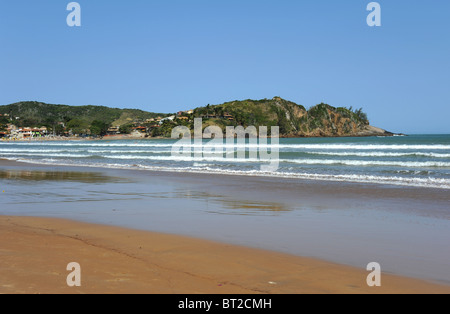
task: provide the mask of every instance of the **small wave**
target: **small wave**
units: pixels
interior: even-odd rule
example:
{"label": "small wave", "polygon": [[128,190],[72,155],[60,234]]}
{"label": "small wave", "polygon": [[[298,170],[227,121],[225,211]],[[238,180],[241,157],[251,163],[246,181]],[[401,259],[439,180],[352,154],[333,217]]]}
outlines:
{"label": "small wave", "polygon": [[66,153],[77,152],[81,152],[84,150],[76,149],[32,149],[25,148],[21,149],[0,149],[0,154],[14,153],[18,154],[23,153]]}
{"label": "small wave", "polygon": [[22,156],[35,157],[51,157],[70,158],[84,158],[101,157],[101,156],[81,154],[74,154],[54,153],[0,153],[0,156],[9,156],[13,155],[18,157]]}
{"label": "small wave", "polygon": [[202,163],[197,162],[193,163],[193,167],[213,167],[217,165],[213,164],[207,163]]}
{"label": "small wave", "polygon": [[412,168],[425,167],[450,167],[450,162],[436,162],[432,161],[422,162],[413,162],[391,161],[378,161],[372,160],[368,161],[362,160],[340,160],[318,159],[284,159],[279,162],[286,162],[299,164],[310,165],[315,165],[313,164],[322,165],[335,165],[358,166],[385,166],[408,167]]}
{"label": "small wave", "polygon": [[[185,162],[212,162],[235,163],[264,163],[271,160],[263,160],[256,158],[233,158],[235,157],[225,158],[221,154],[209,157],[207,156],[198,157],[190,155],[183,156],[183,155],[174,156],[170,155],[160,156],[132,155],[115,155],[103,154],[99,155],[87,154],[44,153],[1,153],[0,156],[9,156],[13,155],[18,157],[23,156],[31,157],[78,158],[102,158],[128,160],[145,160],[162,161]],[[389,166],[411,168],[422,168],[435,167],[450,168],[450,162],[424,161],[425,162],[399,161],[362,160],[349,160],[327,159],[278,159],[278,163],[293,163],[303,165],[333,165],[356,166]],[[272,160],[277,162],[277,159]]]}
{"label": "small wave", "polygon": [[414,157],[422,157],[445,158],[450,158],[450,154],[433,153],[411,152],[398,153],[388,152],[327,152],[316,151],[312,152],[305,152],[308,154],[315,155],[338,156],[344,157],[346,156],[369,157],[409,157],[407,156]]}
{"label": "small wave", "polygon": [[105,158],[127,160],[131,159],[136,160],[146,160],[163,161],[186,162],[216,162],[237,163],[255,163],[264,162],[256,158],[226,158],[218,156],[219,157],[205,157],[183,156],[146,156],[112,155],[101,155]]}
{"label": "small wave", "polygon": [[166,150],[92,150],[90,149],[86,151],[89,153],[102,154],[106,153],[117,154],[139,154],[143,153],[160,154],[164,154],[171,153],[171,151],[170,149]]}
{"label": "small wave", "polygon": [[[362,160],[342,160],[320,159],[279,159],[279,163],[293,163],[307,165],[335,165],[358,166],[390,166],[415,168],[420,167],[450,167],[450,162],[436,162],[432,161],[424,162],[413,162],[391,161],[378,161],[372,160],[368,161]],[[147,156],[113,155],[101,155],[105,158],[118,159],[134,159],[147,160],[164,161],[187,162],[200,162],[204,161],[215,162],[238,163],[248,163],[269,162],[269,160],[261,160],[257,158],[232,158],[212,157],[177,156]]]}
{"label": "small wave", "polygon": [[450,189],[450,180],[437,178],[419,178],[413,177],[407,178],[403,177],[389,176],[363,175],[350,174],[342,175],[331,175],[312,173],[271,172],[264,172],[256,170],[242,171],[244,170],[226,170],[218,168],[212,168],[207,166],[201,167],[163,167],[143,165],[129,164],[96,163],[88,164],[79,164],[71,162],[67,162],[55,161],[51,159],[47,161],[42,160],[37,162],[35,160],[13,159],[14,160],[23,162],[52,165],[71,166],[94,167],[120,169],[134,169],[167,172],[182,172],[197,173],[251,176],[273,177],[280,178],[301,179],[325,181],[368,183],[395,185],[403,186],[433,188],[446,189]]}
{"label": "small wave", "polygon": [[[219,143],[209,144],[207,141],[202,144],[196,144],[188,145],[193,148],[209,146],[210,147],[226,147],[245,148],[282,149],[308,149],[341,150],[424,150],[450,150],[450,145],[435,144],[431,145],[427,145],[390,144],[245,144],[235,143],[237,144]],[[74,147],[78,147],[80,146],[89,148],[96,147],[171,147],[176,143],[175,139],[173,142],[163,143],[109,143],[87,142],[78,143],[64,142],[53,142],[9,143],[1,144],[6,146],[10,145],[19,146],[51,146]]]}

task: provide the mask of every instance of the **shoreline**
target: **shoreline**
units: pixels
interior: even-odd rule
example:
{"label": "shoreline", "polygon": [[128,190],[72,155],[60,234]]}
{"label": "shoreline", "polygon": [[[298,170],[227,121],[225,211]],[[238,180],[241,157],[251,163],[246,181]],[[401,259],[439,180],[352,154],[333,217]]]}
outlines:
{"label": "shoreline", "polygon": [[301,174],[294,175],[290,173],[275,176],[270,173],[259,173],[250,175],[237,172],[230,172],[208,171],[203,170],[199,171],[182,169],[166,169],[143,167],[138,164],[128,165],[91,164],[74,164],[59,162],[44,162],[31,159],[27,159],[20,157],[12,157],[8,158],[2,157],[0,162],[7,162],[25,165],[31,165],[45,167],[59,167],[82,168],[93,169],[135,171],[148,171],[146,172],[174,175],[178,174],[205,175],[222,176],[242,178],[249,177],[288,180],[296,180],[310,182],[321,182],[337,184],[355,184],[370,185],[382,187],[405,188],[413,188],[447,190],[450,188],[446,186],[427,186],[420,184],[403,183],[402,181],[393,181],[375,182],[365,178],[356,179],[340,178],[327,175],[317,175],[309,177]]}
{"label": "shoreline", "polygon": [[[383,273],[381,287],[367,287],[366,282],[367,272],[361,269],[336,264],[316,259],[220,243],[181,236],[84,223],[68,220],[44,218],[0,216],[0,253],[2,257],[0,261],[0,293],[141,293],[174,294],[258,294],[341,293],[371,294],[386,293],[450,293],[450,287]],[[69,262],[78,262],[81,267],[82,286],[69,288],[66,284],[67,271],[66,267]]]}
{"label": "shoreline", "polygon": [[[347,213],[352,202],[366,201],[377,197],[402,200],[403,206],[398,208],[389,207],[380,209],[382,218],[379,222],[375,221],[375,227],[379,224],[389,235],[389,227],[385,227],[384,210],[395,210],[392,217],[396,219],[405,214],[412,217],[429,216],[430,212],[423,213],[416,210],[427,206],[404,205],[404,200],[408,200],[407,204],[420,203],[431,200],[444,204],[449,196],[440,189],[426,189],[411,187],[394,188],[372,184],[361,184],[287,179],[283,178],[227,176],[190,173],[147,171],[135,169],[111,169],[107,168],[55,166],[20,162],[8,160],[0,160],[3,171],[4,178],[16,180],[10,182],[18,186],[29,185],[35,180],[42,182],[54,180],[61,182],[67,181],[67,186],[76,189],[77,183],[88,182],[84,191],[80,191],[81,204],[67,203],[72,214],[67,214],[60,211],[52,198],[41,201],[37,198],[37,203],[24,209],[20,195],[19,207],[11,205],[7,202],[0,214],[7,216],[16,215],[15,209],[19,210],[17,215],[22,216],[58,217],[75,221],[133,229],[175,235],[192,237],[198,239],[205,239],[226,245],[236,245],[254,249],[263,249],[278,254],[287,254],[291,256],[313,256],[318,260],[345,265],[354,265],[349,267],[365,267],[373,253],[370,249],[362,255],[354,253],[359,250],[366,251],[361,245],[345,244],[341,253],[338,249],[327,249],[325,254],[317,254],[318,250],[310,249],[316,245],[330,247],[330,236],[336,237],[325,229],[318,234],[312,230],[319,225],[319,230],[328,224],[336,225],[334,219],[338,218],[343,225],[336,229],[339,233],[340,237],[344,234],[363,236],[362,244],[371,242],[373,236],[380,232],[375,228],[372,235],[366,230],[361,234],[361,229],[356,227],[368,221],[353,220]],[[113,195],[119,191],[129,195],[127,184],[131,188],[140,186],[157,194],[159,190],[147,185],[152,181],[155,187],[162,184],[175,187],[178,194],[183,192],[183,185],[188,187],[187,194],[181,200],[210,198],[205,204],[195,203],[193,212],[189,205],[183,210],[184,216],[176,217],[172,214],[182,213],[175,209],[179,201],[167,200],[159,203],[158,198],[152,200],[157,202],[148,213],[155,223],[149,224],[144,223],[150,218],[143,219],[143,224],[138,221],[145,217],[138,211],[132,211],[137,218],[124,223],[128,214],[128,208],[133,207],[139,208],[151,199],[130,202],[124,199],[123,207],[117,202],[105,202],[105,205],[98,205],[102,199],[101,195],[96,196],[93,203],[84,203],[84,193],[93,191],[95,180],[99,180],[112,189],[99,188],[99,191],[109,190]],[[278,233],[287,225],[284,219],[280,221],[281,230],[265,224],[253,223],[253,214],[259,220],[267,215],[285,217],[289,220],[292,214],[303,216],[312,219],[317,215],[304,210],[310,206],[333,208],[326,216],[321,215],[319,210],[316,223],[303,225],[303,231],[294,233],[290,222],[286,235]],[[405,266],[395,267],[395,258],[381,264],[391,264],[388,271],[397,275],[449,286],[449,281],[443,276],[441,281],[439,276],[426,276],[401,269]],[[252,235],[240,241],[234,225],[236,221],[244,228],[242,233]],[[387,242],[388,236],[380,239],[384,249],[375,254],[392,251],[393,247]],[[96,208],[88,216],[82,215],[86,206]],[[55,180],[51,176],[68,173],[70,178],[66,179],[59,177]],[[302,236],[310,234],[314,232],[314,239],[301,240]],[[298,200],[302,203],[298,215],[294,209]],[[191,232],[201,225],[209,226],[211,222],[211,227],[201,228],[205,230]],[[429,234],[430,240],[438,234],[441,236],[447,234],[438,232]],[[400,234],[405,226],[393,224]],[[108,183],[131,179],[134,183]],[[14,196],[14,189],[11,185],[6,192]],[[253,199],[241,196],[248,193],[258,202],[248,201]],[[283,202],[279,204],[272,202],[275,196]],[[225,195],[234,195],[232,199],[222,198],[221,193]],[[447,219],[448,215],[437,212],[442,219]],[[446,257],[438,257],[437,261],[445,262]],[[87,174],[96,174],[91,182]],[[243,185],[250,187],[244,191],[238,187]],[[352,237],[348,238],[344,237],[341,241],[353,241]],[[256,207],[263,209],[258,213],[252,209]],[[221,203],[220,207],[215,209],[214,203]],[[184,220],[190,218],[193,213],[193,222]],[[306,242],[300,245],[293,243],[297,241]],[[82,174],[78,179],[73,173]],[[162,209],[152,209],[156,206],[162,206]],[[212,182],[218,183],[216,187],[211,186]],[[85,174],[87,182],[82,180]],[[288,243],[279,242],[288,239]],[[136,191],[136,196],[143,192]],[[252,225],[245,225],[245,220]],[[235,185],[239,178],[239,186]],[[44,208],[36,212],[36,208]],[[408,232],[416,232],[414,225],[414,229]],[[427,263],[421,263],[425,266],[429,267]],[[163,227],[158,224],[162,221]],[[274,192],[273,186],[277,186]],[[439,224],[445,226],[445,222]],[[350,259],[346,258],[347,253]],[[194,222],[200,218],[199,222]]]}
{"label": "shoreline", "polygon": [[[60,142],[69,141],[87,141],[110,140],[179,140],[168,137],[164,137],[160,136],[154,137],[146,136],[143,134],[138,136],[134,136],[129,134],[122,134],[118,135],[106,135],[100,138],[86,137],[88,138],[74,137],[47,137],[25,138],[1,138],[0,142],[33,142],[62,141]],[[299,139],[340,138],[359,138],[382,137],[410,136],[408,134],[387,132],[386,134],[379,133],[367,134],[337,135],[329,135],[323,136],[319,135],[315,136],[311,135],[302,135],[304,136],[296,135],[281,135],[277,138],[290,139]],[[212,139],[209,137],[202,137],[202,139]],[[225,134],[222,139],[226,139]],[[269,135],[267,138],[271,138]]]}
{"label": "shoreline", "polygon": [[160,140],[169,139],[171,138],[159,137],[148,137],[142,136],[120,135],[107,135],[101,138],[95,138],[87,137],[89,138],[73,137],[48,137],[26,138],[28,139],[23,138],[19,139],[19,138],[12,139],[2,138],[0,139],[0,143],[4,142],[8,143],[13,142],[11,143],[18,142],[54,142],[59,141],[63,142],[68,141],[90,141],[113,140]]}

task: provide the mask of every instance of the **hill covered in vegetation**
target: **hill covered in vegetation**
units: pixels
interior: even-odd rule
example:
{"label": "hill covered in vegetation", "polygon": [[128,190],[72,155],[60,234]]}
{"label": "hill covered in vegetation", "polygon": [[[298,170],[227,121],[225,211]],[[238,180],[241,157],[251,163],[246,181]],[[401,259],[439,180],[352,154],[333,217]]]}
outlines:
{"label": "hill covered in vegetation", "polygon": [[50,130],[59,129],[57,133],[62,131],[62,126],[72,134],[87,134],[104,135],[109,127],[113,126],[129,132],[131,126],[145,126],[144,131],[150,136],[157,136],[170,137],[172,129],[176,126],[183,125],[194,130],[194,118],[203,118],[203,127],[214,125],[221,127],[224,133],[227,126],[268,126],[279,126],[281,137],[319,137],[393,135],[389,132],[370,126],[367,115],[361,109],[355,110],[351,108],[335,107],[322,103],[307,109],[303,106],[279,97],[275,97],[271,99],[234,101],[218,105],[209,105],[172,115],[160,113],[153,113],[135,109],[120,109],[101,106],[80,106],[54,105],[38,102],[20,102],[0,107],[0,114],[9,116],[9,120],[19,127],[34,126],[46,126]]}
{"label": "hill covered in vegetation", "polygon": [[381,129],[370,126],[367,114],[362,109],[354,110],[350,108],[338,107],[338,108],[322,103],[312,107],[308,110],[303,106],[279,97],[274,97],[273,99],[253,100],[233,101],[218,105],[202,107],[195,109],[193,115],[196,117],[202,117],[207,119],[203,124],[210,125],[220,125],[224,130],[226,126],[232,126],[241,125],[245,127],[252,125],[257,127],[262,126],[280,126],[280,135],[284,137],[319,137],[352,136],[391,135],[393,134]]}
{"label": "hill covered in vegetation", "polygon": [[93,105],[81,106],[57,105],[31,101],[25,101],[3,106],[0,106],[0,114],[9,116],[12,123],[19,127],[38,127],[45,126],[51,131],[58,128],[57,133],[60,133],[62,124],[66,128],[72,129],[74,134],[78,134],[85,133],[92,128],[96,129],[99,127],[103,129],[113,126],[118,126],[135,123],[138,124],[142,123],[147,119],[168,116],[165,114],[148,112],[136,109],[125,109],[111,108],[103,106],[91,106]]}

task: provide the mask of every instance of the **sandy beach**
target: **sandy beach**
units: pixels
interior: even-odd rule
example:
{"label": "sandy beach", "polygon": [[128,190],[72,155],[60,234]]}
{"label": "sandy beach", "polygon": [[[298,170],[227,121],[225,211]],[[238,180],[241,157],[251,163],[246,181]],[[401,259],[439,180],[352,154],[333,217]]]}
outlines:
{"label": "sandy beach", "polygon": [[[161,293],[165,294],[204,293],[220,294],[251,293],[449,293],[448,275],[447,211],[448,193],[437,189],[396,189],[367,185],[250,177],[202,175],[148,171],[43,165],[0,160],[0,203],[0,293]],[[382,287],[372,288],[366,285],[366,265],[374,260],[382,264]],[[66,265],[71,262],[80,263],[82,270],[82,287],[69,288],[66,284]]]}
{"label": "sandy beach", "polygon": [[[371,288],[366,285],[367,271],[313,259],[184,237],[76,222],[67,220],[26,217],[13,217],[1,216],[0,221],[0,293],[176,293],[234,294],[327,293],[450,293],[450,287],[431,284],[423,281],[383,274],[381,287]],[[78,262],[81,267],[82,287],[67,287],[66,282],[67,272],[66,267],[69,262]]]}

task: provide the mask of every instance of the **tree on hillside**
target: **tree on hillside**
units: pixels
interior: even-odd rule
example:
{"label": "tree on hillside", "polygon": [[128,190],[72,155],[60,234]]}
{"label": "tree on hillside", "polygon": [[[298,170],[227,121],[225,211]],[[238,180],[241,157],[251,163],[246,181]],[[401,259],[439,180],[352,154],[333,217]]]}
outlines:
{"label": "tree on hillside", "polygon": [[56,126],[55,124],[54,131],[55,135],[60,136],[64,135],[65,129],[62,125],[58,124]]}
{"label": "tree on hillside", "polygon": [[89,125],[86,121],[79,119],[76,118],[71,120],[67,123],[67,129],[72,131],[73,134],[77,134],[81,135],[82,134],[86,134],[88,129]]}
{"label": "tree on hillside", "polygon": [[7,127],[7,125],[9,122],[9,121],[6,117],[2,116],[0,118],[0,131],[6,131]]}
{"label": "tree on hillside", "polygon": [[109,127],[109,124],[106,123],[98,120],[94,120],[91,125],[90,130],[92,135],[98,136],[102,137],[107,134],[107,131]]}
{"label": "tree on hillside", "polygon": [[357,110],[356,109],[355,113],[360,121],[361,121],[367,124],[369,123],[367,114],[364,111],[363,113],[363,108],[361,108]]}
{"label": "tree on hillside", "polygon": [[119,132],[122,134],[129,134],[133,131],[132,130],[133,125],[131,124],[125,124],[119,127]]}

